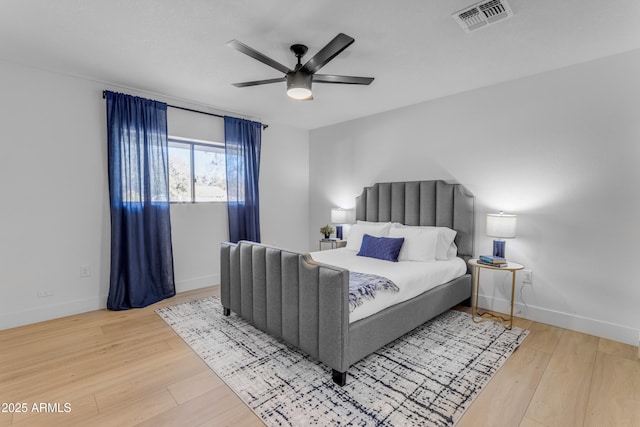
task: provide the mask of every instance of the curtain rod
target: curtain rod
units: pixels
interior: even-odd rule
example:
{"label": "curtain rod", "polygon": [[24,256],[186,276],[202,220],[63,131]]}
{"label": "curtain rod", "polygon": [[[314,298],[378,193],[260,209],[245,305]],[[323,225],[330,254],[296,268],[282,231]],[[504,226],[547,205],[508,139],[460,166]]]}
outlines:
{"label": "curtain rod", "polygon": [[[224,115],[217,114],[188,108],[167,104],[167,106],[173,108],[191,112],[217,117],[224,118]],[[263,130],[267,128],[268,128],[269,125],[265,124],[261,124]],[[107,98],[106,97],[106,91],[107,90],[103,91],[103,99]]]}

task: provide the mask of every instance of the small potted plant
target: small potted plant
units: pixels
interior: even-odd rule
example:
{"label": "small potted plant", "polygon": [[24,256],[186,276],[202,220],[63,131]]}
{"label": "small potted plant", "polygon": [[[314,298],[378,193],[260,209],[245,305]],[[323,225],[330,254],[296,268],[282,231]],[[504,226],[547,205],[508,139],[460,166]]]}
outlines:
{"label": "small potted plant", "polygon": [[333,232],[334,232],[334,230],[331,226],[327,225],[324,225],[326,226],[320,228],[320,233],[323,234],[325,239],[328,239]]}

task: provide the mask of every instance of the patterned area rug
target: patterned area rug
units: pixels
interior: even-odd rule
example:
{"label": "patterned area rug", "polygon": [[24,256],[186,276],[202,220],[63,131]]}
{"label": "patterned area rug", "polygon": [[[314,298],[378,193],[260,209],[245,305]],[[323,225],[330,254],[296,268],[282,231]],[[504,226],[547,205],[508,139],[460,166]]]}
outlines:
{"label": "patterned area rug", "polygon": [[528,331],[515,327],[510,331],[491,321],[475,324],[467,313],[448,311],[357,363],[349,369],[346,387],[340,387],[332,382],[330,369],[257,329],[234,314],[228,317],[222,316],[222,308],[216,296],[156,310],[159,314],[192,348],[248,405],[269,426],[283,425],[304,426],[314,425],[357,426],[453,426],[473,400],[512,353],[528,335]]}

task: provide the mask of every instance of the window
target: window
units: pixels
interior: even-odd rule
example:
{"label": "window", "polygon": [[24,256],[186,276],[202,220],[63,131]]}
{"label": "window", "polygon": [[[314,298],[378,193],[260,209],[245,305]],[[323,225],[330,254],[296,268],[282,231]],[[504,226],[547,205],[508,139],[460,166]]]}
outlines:
{"label": "window", "polygon": [[225,149],[223,144],[206,141],[196,140],[169,136],[169,178],[170,202],[227,202],[226,183]]}

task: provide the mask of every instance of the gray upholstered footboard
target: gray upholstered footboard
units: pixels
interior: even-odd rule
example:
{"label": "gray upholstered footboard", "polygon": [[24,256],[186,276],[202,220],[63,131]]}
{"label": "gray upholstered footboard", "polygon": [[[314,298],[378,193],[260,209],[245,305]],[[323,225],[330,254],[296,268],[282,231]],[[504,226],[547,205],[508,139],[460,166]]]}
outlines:
{"label": "gray upholstered footboard", "polygon": [[334,370],[334,378],[342,375],[342,383],[348,367],[349,298],[348,293],[349,274],[347,270],[315,263],[308,256],[256,243],[242,241],[237,244],[225,243],[221,244],[221,300],[226,315],[229,309],[271,335],[280,338],[330,367]]}

